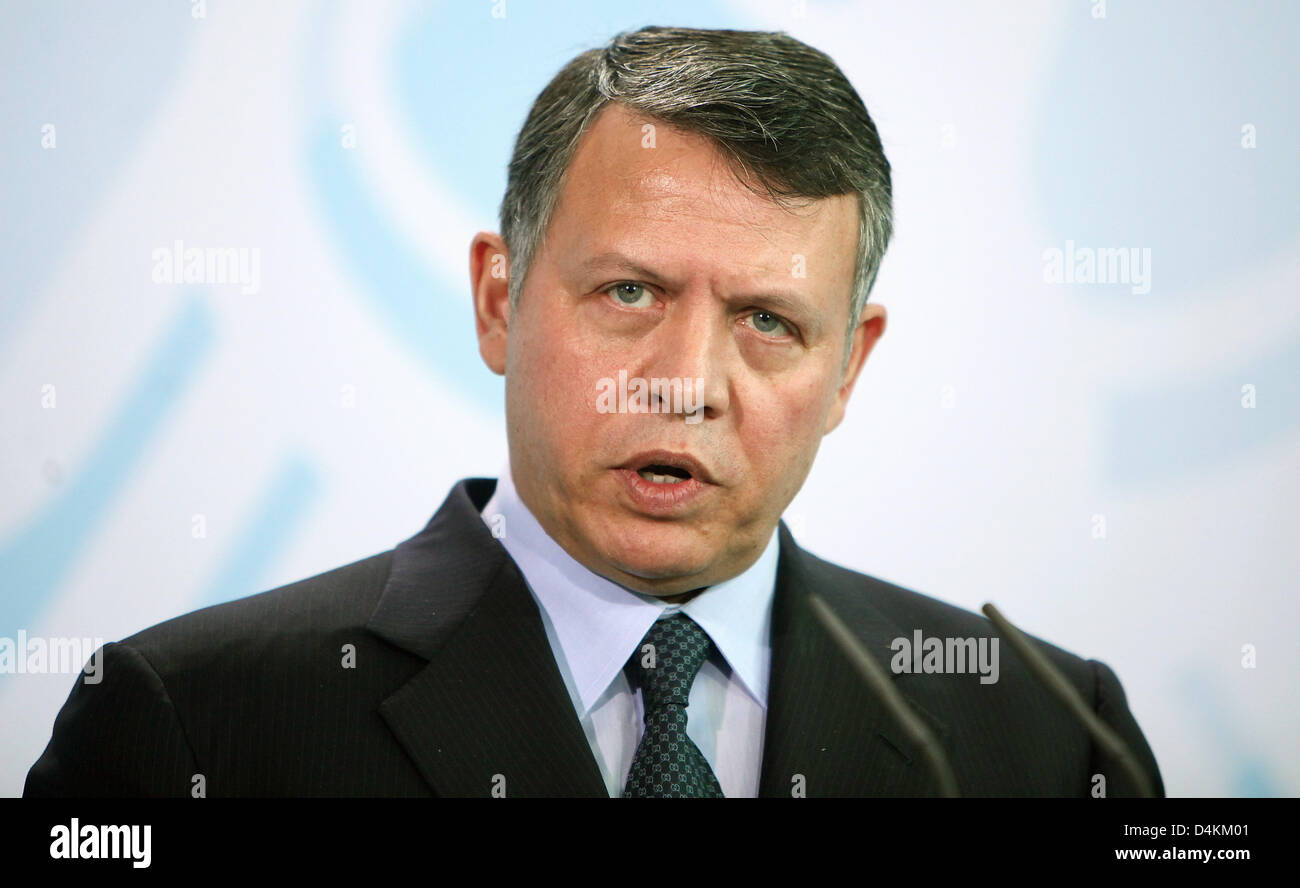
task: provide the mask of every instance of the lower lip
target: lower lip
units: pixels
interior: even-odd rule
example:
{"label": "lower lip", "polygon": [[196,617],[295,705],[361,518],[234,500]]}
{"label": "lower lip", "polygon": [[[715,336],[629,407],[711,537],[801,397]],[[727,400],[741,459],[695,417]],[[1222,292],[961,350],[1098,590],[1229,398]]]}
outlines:
{"label": "lower lip", "polygon": [[642,510],[653,514],[668,515],[678,512],[697,502],[715,486],[701,481],[693,477],[671,484],[658,484],[645,480],[636,470],[621,468],[614,471],[622,478],[625,487],[634,504]]}

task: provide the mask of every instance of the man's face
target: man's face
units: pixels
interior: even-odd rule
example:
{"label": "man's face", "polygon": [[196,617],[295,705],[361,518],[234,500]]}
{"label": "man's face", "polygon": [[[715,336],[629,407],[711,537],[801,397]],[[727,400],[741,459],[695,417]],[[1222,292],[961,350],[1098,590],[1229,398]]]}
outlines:
{"label": "man's face", "polygon": [[[669,597],[731,578],[753,565],[811,467],[822,437],[838,424],[862,362],[884,327],[884,309],[870,304],[855,334],[846,371],[844,350],[857,240],[857,203],[851,194],[811,202],[791,212],[741,185],[713,143],[611,105],[602,111],[578,146],[543,244],[536,253],[515,313],[505,303],[505,283],[486,271],[492,252],[505,249],[494,236],[480,235],[471,250],[481,350],[490,367],[505,374],[510,463],[519,495],[551,537],[588,569],[642,593]],[[621,370],[634,405],[636,379],[704,380],[694,402],[646,401],[654,411],[703,405],[700,412],[616,412]]]}

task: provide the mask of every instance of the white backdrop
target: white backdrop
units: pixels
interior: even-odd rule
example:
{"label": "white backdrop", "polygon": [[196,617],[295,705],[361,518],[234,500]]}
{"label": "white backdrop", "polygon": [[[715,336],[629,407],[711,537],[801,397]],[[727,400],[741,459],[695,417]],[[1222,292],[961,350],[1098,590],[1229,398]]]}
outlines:
{"label": "white backdrop", "polygon": [[[867,366],[844,425],[827,439],[807,484],[786,515],[799,540],[824,557],[975,610],[988,599],[1032,633],[1116,668],[1173,795],[1297,794],[1297,495],[1300,491],[1300,197],[1298,9],[1281,3],[685,2],[557,5],[531,2],[265,4],[264,2],[4,3],[0,34],[0,197],[5,271],[0,313],[0,636],[120,638],[170,616],[293,581],[389,548],[421,529],[457,478],[495,474],[505,458],[502,385],[477,359],[466,260],[473,232],[494,228],[513,138],[532,99],[565,60],[623,29],[658,24],[786,30],[835,57],[863,96],[893,162],[897,232],[872,299],[889,308],[889,328]],[[75,676],[0,674],[0,794],[17,795]],[[155,250],[183,246],[241,248],[259,261],[256,282],[155,283]],[[1051,283],[1045,254],[1119,247],[1149,256],[1149,281]]]}

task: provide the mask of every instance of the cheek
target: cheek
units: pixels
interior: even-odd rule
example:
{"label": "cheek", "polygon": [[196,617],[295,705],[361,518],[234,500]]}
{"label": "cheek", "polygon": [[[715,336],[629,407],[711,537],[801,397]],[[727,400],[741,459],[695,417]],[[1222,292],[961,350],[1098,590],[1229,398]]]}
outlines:
{"label": "cheek", "polygon": [[524,440],[532,440],[534,447],[546,443],[559,460],[576,455],[584,433],[596,421],[597,379],[608,374],[608,369],[587,342],[573,332],[575,324],[565,323],[556,311],[551,317],[527,317],[521,325],[525,331],[512,346],[508,368],[510,397],[516,400],[517,412],[531,429]]}
{"label": "cheek", "polygon": [[770,466],[772,475],[799,473],[818,448],[829,407],[829,400],[824,386],[818,383],[804,383],[785,386],[778,392],[769,389],[762,393],[749,413],[754,419],[754,434],[750,435],[747,447],[756,464]]}

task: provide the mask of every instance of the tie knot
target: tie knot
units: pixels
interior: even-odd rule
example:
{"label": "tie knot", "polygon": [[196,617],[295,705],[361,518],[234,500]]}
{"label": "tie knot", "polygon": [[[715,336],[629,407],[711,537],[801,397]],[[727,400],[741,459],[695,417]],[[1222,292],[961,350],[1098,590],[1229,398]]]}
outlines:
{"label": "tie knot", "polygon": [[708,635],[689,617],[680,613],[668,618],[658,619],[645,636],[631,662],[632,670],[642,691],[646,711],[668,705],[686,706],[689,699],[689,690],[712,645]]}

